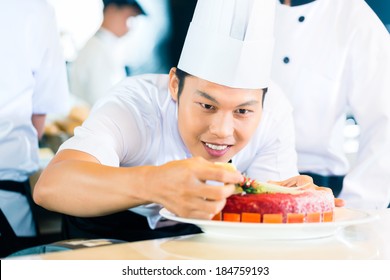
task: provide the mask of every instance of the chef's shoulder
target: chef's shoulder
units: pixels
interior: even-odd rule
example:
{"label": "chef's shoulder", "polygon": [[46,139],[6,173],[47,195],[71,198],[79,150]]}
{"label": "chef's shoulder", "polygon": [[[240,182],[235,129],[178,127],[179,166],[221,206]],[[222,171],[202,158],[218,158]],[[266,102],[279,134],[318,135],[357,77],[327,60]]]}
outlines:
{"label": "chef's shoulder", "polygon": [[97,109],[108,104],[117,104],[117,106],[121,106],[130,109],[135,109],[140,110],[146,113],[148,112],[161,110],[165,103],[171,99],[168,90],[168,75],[160,74],[145,74],[136,76],[128,77],[123,80],[113,87],[105,97],[104,97],[95,103],[93,110]]}
{"label": "chef's shoulder", "polygon": [[282,115],[286,113],[290,113],[292,111],[292,107],[286,96],[284,92],[281,88],[276,82],[272,81],[271,81],[266,94],[264,102],[264,112],[269,113],[273,115]]}

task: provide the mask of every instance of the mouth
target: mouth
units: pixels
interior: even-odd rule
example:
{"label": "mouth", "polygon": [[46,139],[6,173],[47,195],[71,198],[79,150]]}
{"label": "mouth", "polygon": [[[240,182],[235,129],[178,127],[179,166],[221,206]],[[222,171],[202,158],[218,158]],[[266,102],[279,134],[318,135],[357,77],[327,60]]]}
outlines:
{"label": "mouth", "polygon": [[219,151],[226,149],[229,146],[227,145],[221,145],[208,143],[204,143],[208,148]]}
{"label": "mouth", "polygon": [[210,156],[215,157],[220,157],[226,154],[232,146],[233,145],[223,144],[218,144],[214,143],[202,142],[206,150]]}

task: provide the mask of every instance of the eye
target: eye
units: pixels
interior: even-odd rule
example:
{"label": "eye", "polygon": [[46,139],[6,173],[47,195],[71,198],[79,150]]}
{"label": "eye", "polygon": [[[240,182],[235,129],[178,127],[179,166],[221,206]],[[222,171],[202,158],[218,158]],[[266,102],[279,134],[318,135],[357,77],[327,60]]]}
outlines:
{"label": "eye", "polygon": [[215,107],[212,105],[201,103],[199,103],[201,107],[207,110],[215,110]]}
{"label": "eye", "polygon": [[247,115],[252,112],[253,111],[251,111],[247,109],[238,109],[234,112],[241,115]]}

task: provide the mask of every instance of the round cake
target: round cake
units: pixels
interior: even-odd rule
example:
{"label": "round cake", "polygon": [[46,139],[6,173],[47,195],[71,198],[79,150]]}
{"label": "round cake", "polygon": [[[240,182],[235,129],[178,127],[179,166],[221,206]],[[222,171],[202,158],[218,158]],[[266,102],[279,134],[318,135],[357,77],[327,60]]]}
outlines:
{"label": "round cake", "polygon": [[254,180],[246,179],[246,181],[237,187],[237,193],[228,198],[226,204],[221,213],[213,219],[217,220],[240,222],[265,223],[294,223],[317,222],[328,222],[333,221],[333,211],[335,206],[333,193],[329,189],[316,187],[286,187],[265,183],[258,182]]}

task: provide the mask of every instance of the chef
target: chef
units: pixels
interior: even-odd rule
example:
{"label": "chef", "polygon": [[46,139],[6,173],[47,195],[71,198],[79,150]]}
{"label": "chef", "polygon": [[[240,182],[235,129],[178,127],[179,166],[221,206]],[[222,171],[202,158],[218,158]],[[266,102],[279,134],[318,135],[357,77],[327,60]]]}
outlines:
{"label": "chef", "polygon": [[[319,0],[315,1],[305,0],[296,1],[292,0],[285,4],[277,2],[275,33],[276,40],[272,76],[288,97],[294,109],[294,114],[299,171],[313,177],[316,184],[334,188],[334,193],[344,199],[347,207],[370,209],[386,208],[390,201],[390,109],[390,38],[385,28],[379,19],[363,0],[340,1],[336,0]],[[344,131],[346,116],[350,112],[354,116],[360,128],[359,148],[355,162],[351,167],[344,153]]]}
{"label": "chef", "polygon": [[32,246],[39,243],[38,234],[38,226],[33,214],[36,209],[32,203],[29,177],[40,169],[38,140],[43,136],[46,114],[59,114],[67,112],[68,92],[65,61],[62,54],[54,10],[46,1],[38,0],[22,0],[20,1],[2,1],[0,12],[0,36],[2,40],[0,47],[0,59],[1,63],[0,72],[0,257],[4,257],[14,250]]}
{"label": "chef", "polygon": [[100,98],[108,93],[109,89],[114,85],[126,77],[125,52],[126,43],[124,39],[129,30],[129,19],[146,13],[136,0],[103,0],[103,20],[99,29],[87,42],[78,54],[76,59],[70,64],[69,79],[71,92],[91,106]]}
{"label": "chef", "polygon": [[[296,157],[291,107],[280,91],[269,79],[273,47],[273,26],[275,2],[267,0],[198,0],[177,68],[172,68],[169,75],[146,75],[128,78],[113,89],[109,95],[98,101],[85,123],[75,130],[75,135],[61,146],[58,153],[41,176],[34,190],[35,201],[46,208],[67,214],[65,226],[67,237],[113,238],[131,241],[201,232],[195,225],[180,224],[162,219],[158,211],[163,207],[179,216],[190,218],[210,219],[223,208],[226,198],[234,192],[234,184],[243,181],[242,172],[261,181],[293,179],[286,181],[294,185],[312,181],[306,176],[297,176]],[[239,171],[231,171],[214,163],[232,161]]]}

